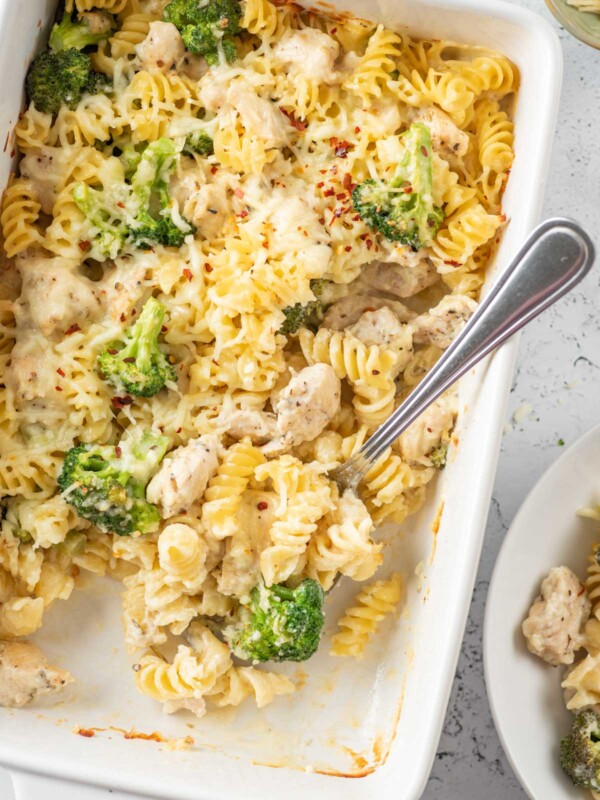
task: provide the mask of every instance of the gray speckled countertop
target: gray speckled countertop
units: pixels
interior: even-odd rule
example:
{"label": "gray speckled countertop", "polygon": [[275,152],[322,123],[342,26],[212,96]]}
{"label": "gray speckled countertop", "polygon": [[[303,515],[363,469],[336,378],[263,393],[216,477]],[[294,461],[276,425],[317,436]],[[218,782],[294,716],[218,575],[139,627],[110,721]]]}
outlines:
{"label": "gray speckled countertop", "polygon": [[[522,800],[526,798],[507,761],[495,731],[485,691],[482,655],[482,631],[487,590],[497,555],[507,529],[524,498],[561,449],[560,440],[568,446],[600,419],[600,273],[598,266],[581,287],[528,327],[522,336],[509,405],[509,412],[484,547],[463,645],[439,749],[423,800],[481,800],[484,789],[486,800]],[[600,243],[600,158],[597,145],[597,128],[600,123],[600,53],[581,44],[560,28],[565,64],[563,92],[544,210],[545,215],[567,214],[585,225],[599,247]],[[550,18],[542,0],[513,0]],[[532,407],[530,413],[518,423],[511,417],[516,410]]]}
{"label": "gray speckled countertop", "polygon": [[[561,441],[568,445],[600,419],[600,267],[579,289],[531,325],[523,334],[509,408],[509,413],[479,573],[444,729],[424,800],[481,800],[483,789],[487,800],[522,800],[526,798],[505,757],[494,728],[485,692],[482,657],[482,631],[486,594],[495,559],[510,522],[531,487],[560,452]],[[560,29],[565,58],[565,76],[563,94],[545,204],[545,215],[568,214],[584,224],[600,246],[600,159],[596,137],[600,122],[600,53],[584,46]],[[543,0],[512,0],[549,17]],[[6,773],[0,769],[0,799],[10,800],[12,794]],[[517,423],[512,417],[515,411],[531,410]]]}

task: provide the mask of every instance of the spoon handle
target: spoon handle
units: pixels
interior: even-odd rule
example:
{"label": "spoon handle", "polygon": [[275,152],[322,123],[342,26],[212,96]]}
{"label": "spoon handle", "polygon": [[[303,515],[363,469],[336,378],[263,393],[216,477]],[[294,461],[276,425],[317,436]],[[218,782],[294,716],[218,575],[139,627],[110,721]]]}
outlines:
{"label": "spoon handle", "polygon": [[590,270],[595,258],[593,242],[577,223],[565,218],[551,218],[537,227],[483,301],[463,330],[430,371],[407,398],[365,443],[355,456],[332,472],[332,477],[344,488],[355,487],[368,469],[381,455],[422,413],[436,399],[478,362],[574,287]]}

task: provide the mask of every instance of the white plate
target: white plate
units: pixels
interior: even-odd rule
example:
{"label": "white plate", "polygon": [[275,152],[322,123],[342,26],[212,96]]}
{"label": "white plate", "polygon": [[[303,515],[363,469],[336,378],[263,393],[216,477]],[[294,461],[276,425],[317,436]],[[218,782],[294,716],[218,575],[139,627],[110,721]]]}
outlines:
{"label": "white plate", "polygon": [[576,516],[577,509],[600,500],[600,424],[573,444],[547,471],[526,499],[506,536],[491,581],[487,603],[484,631],[484,663],[488,695],[496,727],[509,761],[527,793],[534,800],[566,800],[590,795],[575,788],[561,770],[558,759],[559,740],[569,731],[573,717],[563,706],[561,684],[563,669],[554,669],[527,651],[520,625],[539,589],[540,582],[553,566],[566,565],[584,579],[587,558],[591,546],[600,536],[597,523]]}

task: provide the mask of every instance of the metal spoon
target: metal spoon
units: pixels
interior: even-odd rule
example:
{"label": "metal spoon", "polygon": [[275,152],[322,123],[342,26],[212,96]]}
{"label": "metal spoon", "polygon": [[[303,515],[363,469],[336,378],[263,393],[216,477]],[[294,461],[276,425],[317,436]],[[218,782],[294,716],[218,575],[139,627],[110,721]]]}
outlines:
{"label": "metal spoon", "polygon": [[353,457],[330,473],[342,491],[349,489],[355,490],[368,471],[389,446],[447,389],[478,362],[578,284],[589,271],[594,261],[595,253],[592,241],[576,222],[563,218],[554,218],[546,221],[536,228],[457,338],[409,396],[373,434]]}

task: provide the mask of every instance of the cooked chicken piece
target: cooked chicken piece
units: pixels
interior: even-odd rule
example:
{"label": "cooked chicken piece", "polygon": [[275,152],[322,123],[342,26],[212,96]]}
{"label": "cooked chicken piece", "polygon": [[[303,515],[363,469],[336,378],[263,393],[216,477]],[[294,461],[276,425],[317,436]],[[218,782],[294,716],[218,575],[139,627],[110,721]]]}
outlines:
{"label": "cooked chicken piece", "polygon": [[324,33],[314,28],[307,28],[302,30],[293,32],[278,43],[273,51],[276,58],[292,68],[292,70],[307,76],[316,82],[333,84],[340,80],[340,73],[333,68],[339,53],[339,45],[336,40]]}
{"label": "cooked chicken piece", "polygon": [[413,121],[425,123],[430,130],[432,146],[443,158],[450,159],[454,156],[464,156],[467,152],[469,144],[469,135],[458,128],[448,115],[436,107],[432,106],[428,108],[418,110],[413,117]]}
{"label": "cooked chicken piece", "polygon": [[259,96],[247,82],[238,79],[230,87],[227,93],[227,102],[236,109],[248,135],[262,140],[266,147],[280,147],[288,143],[289,124],[277,105]]}
{"label": "cooked chicken piece", "polygon": [[377,136],[383,137],[393,135],[400,128],[402,121],[399,104],[391,97],[384,96],[373,101],[369,108],[369,121],[367,123]]}
{"label": "cooked chicken piece", "polygon": [[333,330],[342,330],[357,323],[359,319],[365,312],[388,308],[400,322],[408,322],[417,315],[398,301],[368,294],[351,294],[338,300],[328,308],[323,320],[323,327]]}
{"label": "cooked chicken piece", "polygon": [[74,148],[66,147],[47,147],[43,146],[24,156],[20,163],[20,171],[22,176],[28,178],[34,182],[37,197],[45,214],[51,215],[58,195],[64,184],[64,176],[69,170],[69,166],[78,156],[73,152]]}
{"label": "cooked chicken piece", "polygon": [[441,442],[443,438],[447,438],[453,426],[456,413],[453,398],[442,396],[426,409],[420,417],[414,422],[409,427],[399,438],[398,445],[402,458],[410,464],[430,464],[427,457]]}
{"label": "cooked chicken piece", "polygon": [[48,665],[47,659],[37,646],[27,641],[0,642],[0,706],[9,707],[20,707],[32,701],[38,696],[58,691],[74,680],[68,672]]}
{"label": "cooked chicken piece", "polygon": [[210,68],[205,59],[199,56],[196,56],[187,51],[178,65],[178,74],[181,74],[195,81],[199,81],[209,70]]}
{"label": "cooked chicken piece", "polygon": [[146,273],[146,267],[143,262],[133,264],[130,258],[123,257],[115,261],[114,268],[107,270],[102,281],[98,283],[96,291],[101,300],[106,313],[113,322],[119,322],[123,323],[130,318],[133,307],[143,295],[146,289],[144,281]]}
{"label": "cooked chicken piece", "polygon": [[435,283],[439,277],[433,264],[426,259],[420,259],[416,266],[406,266],[399,264],[378,262],[374,262],[366,266],[361,272],[361,282],[372,288],[389,293],[401,298],[407,298],[412,296]]}
{"label": "cooked chicken piece", "polygon": [[434,345],[442,349],[449,347],[452,342],[464,327],[477,308],[477,302],[467,296],[461,295],[447,295],[433,308],[428,312],[417,317],[411,321],[410,325],[412,329],[415,343]]}
{"label": "cooked chicken piece", "polygon": [[384,306],[380,309],[367,311],[360,316],[356,323],[348,328],[349,332],[368,346],[375,345],[391,349],[403,348],[407,345],[411,351],[412,338],[406,325],[401,324],[395,315],[388,307]]}
{"label": "cooked chicken piece", "polygon": [[165,73],[174,68],[185,55],[185,47],[181,36],[177,28],[172,23],[160,21],[154,21],[150,23],[148,34],[144,40],[136,46],[135,50],[143,70],[158,70]]}
{"label": "cooked chicken piece", "polygon": [[200,81],[198,87],[198,95],[200,102],[205,109],[209,111],[216,112],[225,105],[231,78],[229,72],[216,68],[212,68]]}
{"label": "cooked chicken piece", "polygon": [[319,363],[303,369],[292,377],[288,385],[282,392],[274,409],[277,415],[277,428],[283,439],[293,446],[306,441],[311,441],[318,436],[335,415],[340,405],[341,393],[341,384],[331,366]]}
{"label": "cooked chicken piece", "polygon": [[278,437],[277,419],[274,413],[248,408],[246,409],[236,409],[225,417],[222,421],[227,427],[226,432],[232,437],[239,440],[248,436],[254,444],[262,445]]}
{"label": "cooked chicken piece", "polygon": [[101,303],[96,294],[94,283],[73,271],[73,264],[64,258],[41,258],[21,259],[18,267],[22,277],[22,292],[16,307],[17,318],[20,326],[34,326],[48,337],[55,333],[62,334],[74,324],[79,324],[82,328],[90,321],[100,316],[102,309]]}
{"label": "cooked chicken piece", "polygon": [[24,329],[19,332],[19,336],[11,354],[11,361],[4,374],[4,382],[7,388],[13,391],[18,405],[29,403],[37,399],[50,397],[54,401],[59,401],[60,395],[55,388],[58,382],[57,370],[60,366],[60,362],[52,350],[47,340],[41,335],[31,330]]}
{"label": "cooked chicken piece", "polygon": [[241,506],[237,514],[238,530],[226,543],[226,553],[221,566],[221,573],[218,579],[218,587],[220,592],[226,595],[233,595],[241,598],[248,594],[260,581],[260,554],[270,543],[269,531],[273,522],[276,505],[273,494],[265,491],[252,490],[245,493]]}
{"label": "cooked chicken piece", "polygon": [[209,481],[217,471],[218,461],[219,438],[213,435],[204,435],[189,441],[187,445],[177,448],[163,463],[148,485],[146,495],[148,501],[161,506],[163,519],[186,511],[195,501],[201,498]]}
{"label": "cooked chicken piece", "polygon": [[590,614],[591,604],[578,577],[566,566],[552,568],[547,577],[542,581],[540,593],[531,607],[522,627],[529,651],[552,665],[573,664],[576,652],[583,646],[584,636],[583,629]]}
{"label": "cooked chicken piece", "polygon": [[113,27],[113,19],[109,14],[101,11],[88,11],[86,12],[82,12],[77,15],[78,20],[86,23],[92,35],[98,35],[108,33],[110,33]]}
{"label": "cooked chicken piece", "polygon": [[230,213],[230,206],[228,196],[228,177],[219,175],[208,184],[201,175],[191,171],[186,173],[180,178],[174,177],[171,182],[171,196],[177,201],[184,216],[195,225],[203,236],[210,239],[217,237]]}

